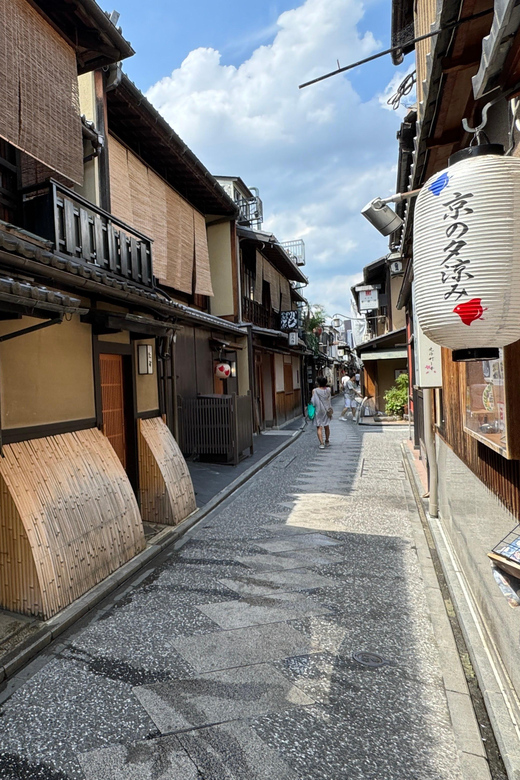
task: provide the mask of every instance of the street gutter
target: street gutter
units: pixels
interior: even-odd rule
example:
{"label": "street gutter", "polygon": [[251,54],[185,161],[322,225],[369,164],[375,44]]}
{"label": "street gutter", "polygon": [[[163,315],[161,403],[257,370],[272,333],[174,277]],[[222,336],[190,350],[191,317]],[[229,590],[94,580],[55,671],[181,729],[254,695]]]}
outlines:
{"label": "street gutter", "polygon": [[161,530],[156,536],[152,538],[145,549],[59,613],[48,620],[26,640],[0,658],[0,684],[14,675],[42,650],[120,586],[128,581],[217,507],[301,436],[305,427],[305,422],[299,429],[218,493],[203,506],[196,510],[177,526]]}

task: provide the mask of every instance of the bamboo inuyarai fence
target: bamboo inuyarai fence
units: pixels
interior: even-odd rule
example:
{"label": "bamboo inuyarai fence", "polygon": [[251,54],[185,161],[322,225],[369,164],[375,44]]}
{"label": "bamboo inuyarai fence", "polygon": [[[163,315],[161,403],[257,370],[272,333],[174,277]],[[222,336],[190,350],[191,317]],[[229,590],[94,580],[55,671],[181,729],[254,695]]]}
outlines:
{"label": "bamboo inuyarai fence", "polygon": [[0,607],[10,610],[47,619],[71,603],[141,551],[145,545],[143,527],[137,503],[128,478],[118,457],[108,441],[97,428],[5,445],[0,465]]}
{"label": "bamboo inuyarai fence", "polygon": [[170,430],[160,417],[139,420],[139,456],[140,500],[142,517],[145,522],[175,525],[184,519],[196,509],[195,495],[191,478],[186,462]]}

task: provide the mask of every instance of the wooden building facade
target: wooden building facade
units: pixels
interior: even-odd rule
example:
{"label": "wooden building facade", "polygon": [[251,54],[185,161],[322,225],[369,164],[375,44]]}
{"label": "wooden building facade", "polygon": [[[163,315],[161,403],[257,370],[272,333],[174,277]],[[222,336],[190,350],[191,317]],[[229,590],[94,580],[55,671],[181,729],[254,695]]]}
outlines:
{"label": "wooden building facade", "polygon": [[[420,447],[431,434],[434,445],[429,462],[431,481],[437,476],[439,516],[460,563],[516,692],[520,693],[520,665],[517,661],[517,626],[497,588],[487,555],[510,533],[518,535],[517,523],[520,517],[520,394],[518,388],[520,341],[502,349],[499,360],[453,363],[451,350],[442,348],[442,387],[424,394],[425,404],[431,405],[431,415],[414,414],[415,444]],[[393,0],[393,35],[394,45],[430,31],[433,24],[440,33],[415,45],[417,76],[417,107],[409,112],[401,128],[397,191],[419,189],[432,175],[447,167],[450,156],[474,143],[502,144],[506,154],[519,155],[517,117],[520,76],[520,20],[513,4],[474,3],[467,0],[444,0],[440,4],[425,0],[414,4],[407,0]],[[406,311],[412,364],[414,360],[413,238],[414,202],[401,211],[405,226],[390,238],[394,249],[401,251],[407,265],[398,304]],[[461,124],[464,118],[469,128],[480,126],[485,135],[479,138]],[[424,418],[433,420],[433,431],[425,430]],[[415,50],[413,44],[403,47],[403,54]],[[396,65],[400,62],[399,51],[394,53]]]}
{"label": "wooden building facade", "polygon": [[[302,414],[302,382],[303,356],[307,350],[300,338],[299,305],[304,299],[291,283],[307,285],[307,278],[274,235],[244,226],[238,226],[237,231],[240,244],[240,278],[242,294],[240,316],[243,322],[249,323],[252,337],[254,369],[254,397],[255,427],[260,430],[278,426]],[[294,345],[289,345],[290,331],[294,334]]]}

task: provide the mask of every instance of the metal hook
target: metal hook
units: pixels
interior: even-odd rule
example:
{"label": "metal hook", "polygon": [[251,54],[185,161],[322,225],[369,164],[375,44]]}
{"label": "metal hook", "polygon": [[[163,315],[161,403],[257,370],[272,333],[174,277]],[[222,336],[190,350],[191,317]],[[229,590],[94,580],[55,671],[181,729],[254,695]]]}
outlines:
{"label": "metal hook", "polygon": [[480,144],[480,136],[485,127],[487,123],[487,117],[488,111],[496,101],[496,100],[489,102],[483,106],[481,113],[482,115],[482,120],[480,124],[474,128],[470,126],[466,118],[462,118],[462,124],[465,131],[473,134],[476,139],[477,143]]}

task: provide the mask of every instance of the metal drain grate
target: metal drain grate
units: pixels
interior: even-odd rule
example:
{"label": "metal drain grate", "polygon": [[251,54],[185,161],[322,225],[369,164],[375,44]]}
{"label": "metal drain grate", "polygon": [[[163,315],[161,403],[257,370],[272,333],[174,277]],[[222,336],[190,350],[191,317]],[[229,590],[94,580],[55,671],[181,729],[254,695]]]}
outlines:
{"label": "metal drain grate", "polygon": [[354,652],[352,656],[355,661],[364,666],[367,666],[373,668],[378,668],[390,663],[390,661],[375,653],[364,651],[360,651],[358,652]]}

